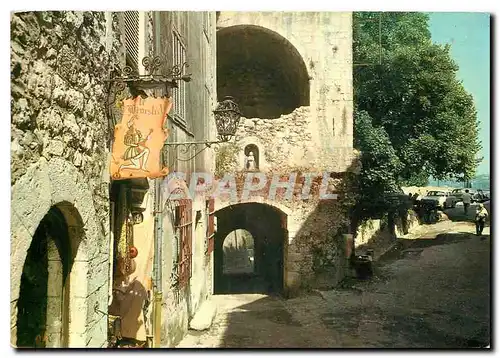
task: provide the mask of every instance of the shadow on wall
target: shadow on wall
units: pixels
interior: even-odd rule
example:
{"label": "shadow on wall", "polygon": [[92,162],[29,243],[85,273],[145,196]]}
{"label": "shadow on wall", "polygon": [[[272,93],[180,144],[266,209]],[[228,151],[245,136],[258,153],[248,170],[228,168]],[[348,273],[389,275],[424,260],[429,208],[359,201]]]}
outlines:
{"label": "shadow on wall", "polygon": [[419,219],[415,212],[411,211],[407,213],[402,213],[399,215],[406,215],[406,220],[402,220],[401,217],[397,217],[391,224],[387,218],[388,214],[385,215],[383,219],[373,219],[366,221],[359,225],[358,229],[354,238],[355,247],[354,254],[357,255],[362,255],[367,254],[368,251],[372,251],[375,258],[379,257],[382,254],[397,241],[397,238],[410,232],[411,230],[420,225]]}
{"label": "shadow on wall", "polygon": [[282,115],[291,113],[296,108],[309,105],[309,75],[303,59],[295,47],[286,39],[277,33],[266,28],[253,25],[238,25],[218,29],[217,34],[217,92],[220,99],[228,95],[237,97],[241,111],[246,114],[246,118],[278,118]]}
{"label": "shadow on wall", "polygon": [[303,222],[300,228],[295,234],[288,246],[286,277],[288,285],[286,294],[289,298],[298,295],[301,290],[320,289],[327,289],[335,287],[345,276],[349,267],[348,254],[348,243],[344,234],[348,234],[352,231],[350,227],[352,211],[352,198],[356,189],[352,181],[358,171],[358,164],[355,158],[344,173],[332,173],[331,178],[335,183],[333,188],[329,188],[328,193],[337,193],[337,200],[319,200],[314,209]]}

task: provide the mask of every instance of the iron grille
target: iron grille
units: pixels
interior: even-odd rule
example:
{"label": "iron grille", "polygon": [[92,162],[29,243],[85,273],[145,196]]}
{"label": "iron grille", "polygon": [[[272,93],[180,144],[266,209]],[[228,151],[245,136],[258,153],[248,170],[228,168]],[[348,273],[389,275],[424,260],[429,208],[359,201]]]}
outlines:
{"label": "iron grille", "polygon": [[191,277],[192,269],[192,200],[180,200],[179,204],[176,208],[176,229],[179,233],[180,237],[179,266],[179,283],[181,287],[185,287],[188,284]]}

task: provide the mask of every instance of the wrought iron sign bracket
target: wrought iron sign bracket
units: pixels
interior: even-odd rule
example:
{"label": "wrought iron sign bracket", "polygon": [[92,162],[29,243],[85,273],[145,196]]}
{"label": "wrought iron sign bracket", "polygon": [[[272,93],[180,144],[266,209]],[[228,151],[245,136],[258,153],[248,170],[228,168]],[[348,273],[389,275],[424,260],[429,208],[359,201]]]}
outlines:
{"label": "wrought iron sign bracket", "polygon": [[[241,114],[238,106],[232,97],[227,96],[221,101],[213,112],[214,114],[218,140],[217,141],[209,140],[185,142],[167,142],[163,145],[167,148],[181,149],[181,153],[190,156],[187,158],[177,158],[176,160],[185,162],[189,161],[198,155],[206,149],[216,145],[229,142],[235,135],[241,118]],[[194,155],[190,150],[196,147]],[[200,145],[202,149],[198,149]]]}
{"label": "wrought iron sign bracket", "polygon": [[178,88],[178,81],[190,82],[192,75],[183,73],[188,66],[186,62],[181,65],[174,66],[165,73],[161,73],[162,62],[160,56],[151,57],[147,56],[142,59],[142,64],[146,74],[140,74],[130,66],[126,66],[122,69],[115,67],[109,74],[109,78],[104,81],[108,83],[107,93],[108,117],[113,118],[113,108],[119,95],[128,87],[132,96],[145,95],[144,89],[164,89],[168,98],[172,96],[171,92],[172,88]]}
{"label": "wrought iron sign bracket", "polygon": [[[163,145],[167,148],[172,148],[175,150],[180,149],[181,154],[186,154],[191,153],[191,149],[196,148],[195,153],[187,158],[175,158],[179,161],[185,162],[189,161],[197,156],[205,150],[205,149],[210,148],[214,145],[218,145],[227,141],[194,141],[192,142],[168,142]],[[201,149],[197,148],[201,145]]]}

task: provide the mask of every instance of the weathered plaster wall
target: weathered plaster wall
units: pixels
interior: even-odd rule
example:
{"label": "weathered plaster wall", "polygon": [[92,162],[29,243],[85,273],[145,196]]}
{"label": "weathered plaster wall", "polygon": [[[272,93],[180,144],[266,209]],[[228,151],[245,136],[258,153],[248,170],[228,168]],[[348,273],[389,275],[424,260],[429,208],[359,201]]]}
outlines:
{"label": "weathered plaster wall", "polygon": [[166,246],[163,251],[163,274],[162,282],[163,288],[162,317],[162,346],[167,347],[175,346],[184,336],[187,332],[190,320],[198,310],[203,302],[207,299],[212,292],[212,254],[207,255],[207,243],[206,239],[207,219],[204,200],[193,203],[192,220],[192,272],[190,280],[186,286],[180,286],[177,277],[178,271],[174,269],[175,256],[179,251],[180,237],[176,240],[174,234],[174,225],[172,219],[174,203],[170,202],[165,206],[163,220],[163,233]]}
{"label": "weathered plaster wall", "polygon": [[119,41],[114,35],[118,27],[116,19],[103,12],[32,12],[11,14],[11,197],[11,342],[16,342],[16,307],[23,264],[34,231],[51,206],[58,205],[64,213],[75,218],[67,219],[72,239],[82,238],[71,273],[70,304],[70,347],[103,347],[107,340],[107,318],[93,309],[95,305],[106,312],[108,297],[109,248],[108,244],[109,218],[107,156],[108,128],[104,105],[105,80],[109,61],[114,60],[119,52]]}
{"label": "weathered plaster wall", "polygon": [[[172,58],[172,48],[163,44],[172,42],[173,30],[179,34],[186,50],[186,60],[189,65],[186,72],[192,75],[192,80],[186,84],[186,116],[187,128],[180,125],[169,117],[170,135],[166,142],[181,142],[210,139],[215,141],[215,123],[213,113],[215,106],[215,12],[161,12],[156,15],[158,22],[158,38],[156,51],[161,55],[166,55],[168,59]],[[188,284],[184,287],[177,286],[176,271],[174,267],[175,257],[180,250],[175,238],[172,217],[174,209],[169,203],[163,207],[163,236],[165,245],[162,262],[163,276],[162,329],[161,336],[162,346],[171,347],[178,343],[187,333],[189,322],[212,292],[212,255],[206,255],[206,213],[204,201],[194,201],[192,208],[192,273]],[[168,164],[171,171],[184,172],[187,176],[194,171],[209,172],[214,170],[214,151],[206,150],[190,161],[181,161],[189,156],[179,148],[176,155],[170,150]],[[162,200],[167,200],[167,195],[163,195]]]}

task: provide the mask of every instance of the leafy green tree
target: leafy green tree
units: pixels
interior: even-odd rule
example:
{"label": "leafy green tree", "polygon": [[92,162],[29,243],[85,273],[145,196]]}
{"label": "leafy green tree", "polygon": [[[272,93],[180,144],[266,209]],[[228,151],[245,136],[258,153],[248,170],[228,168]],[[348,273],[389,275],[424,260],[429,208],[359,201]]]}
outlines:
{"label": "leafy green tree", "polygon": [[386,132],[394,150],[402,165],[398,173],[401,184],[425,185],[430,175],[438,179],[466,177],[473,178],[477,165],[476,156],[481,147],[478,138],[478,124],[472,96],[466,92],[456,74],[458,67],[450,57],[450,47],[432,43],[428,24],[428,15],[421,13],[372,13],[366,12],[353,14],[353,29],[354,74],[354,99],[358,111],[366,111],[373,121],[374,128],[382,127]]}
{"label": "leafy green tree", "polygon": [[387,192],[394,192],[398,190],[398,172],[401,170],[402,164],[398,157],[384,128],[380,126],[377,127],[373,125],[372,120],[366,111],[362,111],[355,114],[355,147],[361,151],[361,162],[362,166],[358,181],[359,195],[355,212],[358,220],[376,216],[378,214],[382,213],[388,209],[388,203],[385,202],[383,194]]}

